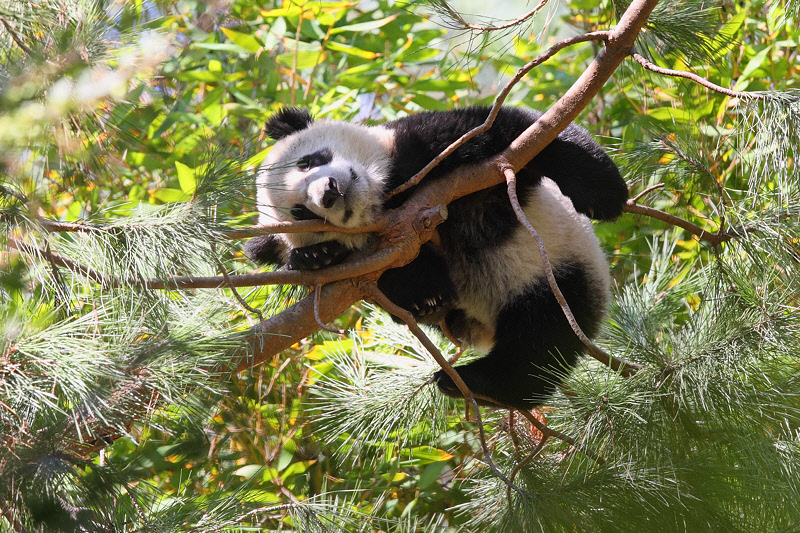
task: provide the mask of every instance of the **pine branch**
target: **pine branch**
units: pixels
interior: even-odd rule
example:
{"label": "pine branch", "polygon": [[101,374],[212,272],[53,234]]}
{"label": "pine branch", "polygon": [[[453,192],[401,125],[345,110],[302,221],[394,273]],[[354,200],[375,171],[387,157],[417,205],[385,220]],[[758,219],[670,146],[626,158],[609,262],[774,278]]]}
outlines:
{"label": "pine branch", "polygon": [[5,17],[0,16],[0,21],[6,29],[13,40],[27,55],[31,57],[35,57],[35,53],[29,48],[11,25],[6,19]]}
{"label": "pine branch", "polygon": [[[531,160],[574,120],[582,109],[591,101],[629,52],[637,35],[655,5],[657,0],[635,0],[624,14],[616,28],[607,34],[579,37],[588,40],[606,40],[607,44],[583,74],[561,98],[501,154],[481,165],[461,168],[451,173],[448,179],[422,183],[411,198],[399,208],[388,213],[379,251],[370,258],[357,258],[356,262],[327,269],[323,272],[310,274],[290,272],[256,274],[251,277],[229,276],[230,286],[245,286],[242,280],[310,284],[325,283],[320,291],[317,313],[321,321],[328,322],[345,311],[353,303],[369,295],[369,286],[385,269],[410,262],[416,255],[420,245],[431,238],[437,224],[446,217],[442,207],[456,199],[505,181],[504,170],[508,168],[519,170]],[[237,369],[242,370],[258,364],[319,329],[315,314],[314,295],[310,295],[283,312],[251,328],[244,336],[251,347],[246,357],[242,357]],[[177,277],[166,280],[146,280],[147,288],[168,287],[221,287],[227,284],[224,277],[206,278]],[[82,273],[100,283],[110,281],[98,273],[78,269]],[[453,367],[443,360],[442,368]]]}
{"label": "pine branch", "polygon": [[473,406],[478,424],[480,441],[484,454],[484,458],[487,464],[496,476],[504,482],[509,490],[513,490],[524,496],[524,492],[499,471],[494,462],[486,441],[484,428],[479,409],[475,397],[453,366],[447,361],[435,345],[421,329],[411,313],[395,304],[384,294],[378,288],[376,284],[369,284],[366,288],[372,298],[388,312],[400,318],[423,345],[452,380],[461,393],[467,403]]}
{"label": "pine branch", "polygon": [[643,215],[658,219],[681,228],[696,236],[701,240],[709,243],[715,246],[740,236],[751,229],[745,227],[735,231],[725,231],[721,228],[716,232],[710,232],[684,219],[657,209],[640,205],[636,203],[637,198],[628,200],[623,210],[625,212]]}

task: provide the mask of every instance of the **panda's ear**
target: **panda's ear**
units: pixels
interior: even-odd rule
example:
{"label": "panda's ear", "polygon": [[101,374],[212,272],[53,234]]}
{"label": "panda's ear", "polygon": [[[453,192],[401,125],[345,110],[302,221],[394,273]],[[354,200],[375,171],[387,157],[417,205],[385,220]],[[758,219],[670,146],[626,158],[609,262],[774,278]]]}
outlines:
{"label": "panda's ear", "polygon": [[269,137],[276,140],[279,140],[298,131],[303,130],[313,123],[314,119],[307,110],[295,107],[288,107],[281,109],[272,115],[265,125],[266,131]]}

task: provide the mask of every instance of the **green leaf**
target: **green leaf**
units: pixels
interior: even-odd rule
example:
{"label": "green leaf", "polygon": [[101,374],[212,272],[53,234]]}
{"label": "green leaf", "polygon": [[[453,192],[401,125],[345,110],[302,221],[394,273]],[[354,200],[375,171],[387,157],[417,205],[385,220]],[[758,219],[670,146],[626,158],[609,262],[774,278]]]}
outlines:
{"label": "green leaf", "polygon": [[731,18],[718,32],[716,37],[713,42],[712,47],[718,57],[724,53],[735,44],[734,36],[739,32],[746,19],[748,11],[747,9],[743,9]]}
{"label": "green leaf", "polygon": [[453,455],[443,450],[426,446],[417,446],[419,447],[414,447],[409,450],[404,450],[402,454],[409,456],[409,459],[405,460],[404,463],[411,466],[419,466],[442,461],[446,461],[454,457]]}
{"label": "green leaf", "polygon": [[740,75],[740,79],[744,79],[749,78],[754,71],[761,67],[770,52],[772,48],[771,46],[767,46],[767,47],[759,52],[750,60],[745,68]]}
{"label": "green leaf", "polygon": [[425,490],[433,484],[439,476],[447,463],[445,460],[427,465],[422,472],[419,478],[418,487],[421,490]]}
{"label": "green leaf", "polygon": [[220,71],[214,72],[207,70],[188,70],[186,71],[180,72],[174,75],[174,78],[183,81],[216,82],[223,78],[224,73]]}
{"label": "green leaf", "polygon": [[413,101],[421,106],[425,109],[432,110],[440,110],[444,111],[449,109],[448,104],[439,99],[435,99],[427,95],[423,94],[418,94],[413,97]]}
{"label": "green leaf", "polygon": [[284,470],[291,462],[294,456],[293,451],[286,449],[288,448],[283,448],[280,453],[278,461],[276,467],[278,471]]}
{"label": "green leaf", "polygon": [[248,464],[250,465],[245,465],[237,469],[233,472],[233,475],[239,476],[250,479],[260,474],[260,472],[264,469],[264,465],[254,464]]}
{"label": "green leaf", "polygon": [[196,173],[194,169],[176,160],[175,164],[177,171],[178,178],[181,189],[183,192],[190,195],[194,193],[197,184],[196,177]]}
{"label": "green leaf", "polygon": [[649,110],[647,114],[654,119],[663,121],[688,122],[692,121],[694,118],[692,113],[682,109],[671,108],[667,107],[658,108]]}
{"label": "green leaf", "polygon": [[165,203],[179,202],[184,201],[187,197],[183,190],[168,188],[162,188],[155,190],[152,194],[153,197],[158,200]]}
{"label": "green leaf", "polygon": [[395,20],[400,14],[395,14],[388,17],[376,20],[359,23],[338,27],[331,30],[331,34],[337,34],[347,32],[365,32],[377,29]]}
{"label": "green leaf", "polygon": [[367,59],[374,59],[380,56],[381,54],[361,49],[350,45],[329,41],[326,46],[328,49]]}
{"label": "green leaf", "polygon": [[234,43],[192,43],[190,48],[220,51],[235,53],[249,54],[250,52],[242,47]]}
{"label": "green leaf", "polygon": [[321,51],[300,51],[281,54],[276,57],[276,61],[282,65],[291,68],[294,66],[295,57],[297,58],[296,69],[301,70],[314,67],[321,59],[323,55]]}
{"label": "green leaf", "polygon": [[246,34],[234,31],[224,27],[220,27],[221,31],[234,43],[244,49],[252,53],[258,53],[262,48],[261,43],[256,38],[251,35]]}
{"label": "green leaf", "polygon": [[258,167],[264,160],[268,154],[272,147],[268,147],[251,157],[244,163],[243,167],[247,169]]}

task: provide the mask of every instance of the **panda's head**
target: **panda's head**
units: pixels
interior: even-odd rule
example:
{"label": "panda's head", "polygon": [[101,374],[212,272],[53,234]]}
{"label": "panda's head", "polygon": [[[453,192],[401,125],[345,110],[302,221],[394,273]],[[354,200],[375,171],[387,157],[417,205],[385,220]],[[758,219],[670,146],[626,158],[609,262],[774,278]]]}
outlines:
{"label": "panda's head", "polygon": [[322,120],[316,122],[307,111],[296,108],[284,108],[273,115],[266,125],[267,134],[277,141],[262,166],[257,179],[259,209],[261,223],[314,219],[321,219],[339,227],[358,227],[371,224],[381,210],[383,191],[390,165],[391,136],[387,130],[343,122]]}

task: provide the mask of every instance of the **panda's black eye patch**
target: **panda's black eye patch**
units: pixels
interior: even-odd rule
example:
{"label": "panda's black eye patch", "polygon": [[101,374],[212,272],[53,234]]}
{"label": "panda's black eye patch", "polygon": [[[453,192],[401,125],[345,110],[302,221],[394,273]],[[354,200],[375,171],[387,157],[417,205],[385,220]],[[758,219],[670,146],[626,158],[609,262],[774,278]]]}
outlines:
{"label": "panda's black eye patch", "polygon": [[328,164],[333,160],[333,152],[329,149],[323,149],[304,156],[298,159],[297,164],[298,168],[302,170],[306,170]]}

